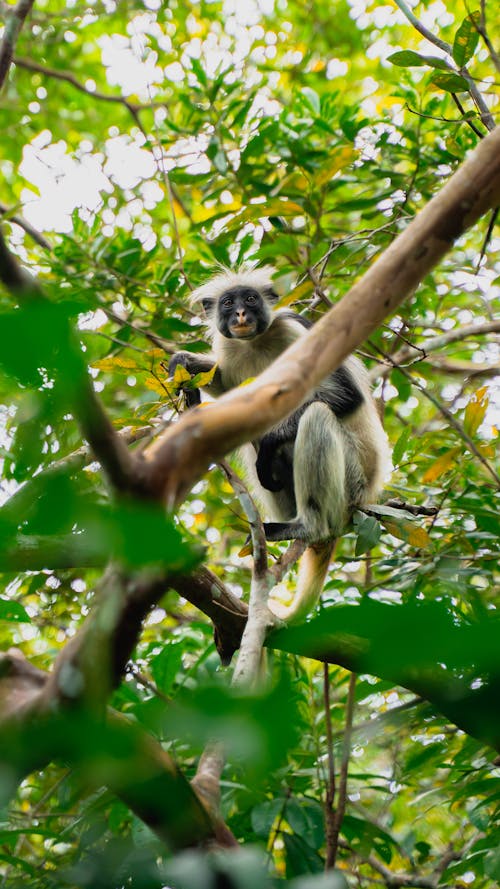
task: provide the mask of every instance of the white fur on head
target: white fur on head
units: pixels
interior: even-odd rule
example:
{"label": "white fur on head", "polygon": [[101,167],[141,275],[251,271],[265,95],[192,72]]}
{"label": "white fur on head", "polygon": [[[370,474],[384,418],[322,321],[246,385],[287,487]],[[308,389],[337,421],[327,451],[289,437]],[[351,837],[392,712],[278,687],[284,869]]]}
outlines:
{"label": "white fur on head", "polygon": [[226,291],[236,286],[251,287],[259,291],[273,287],[273,277],[275,270],[270,266],[267,266],[246,271],[236,271],[226,270],[218,274],[192,292],[190,296],[190,303],[194,306],[207,300],[215,302]]}

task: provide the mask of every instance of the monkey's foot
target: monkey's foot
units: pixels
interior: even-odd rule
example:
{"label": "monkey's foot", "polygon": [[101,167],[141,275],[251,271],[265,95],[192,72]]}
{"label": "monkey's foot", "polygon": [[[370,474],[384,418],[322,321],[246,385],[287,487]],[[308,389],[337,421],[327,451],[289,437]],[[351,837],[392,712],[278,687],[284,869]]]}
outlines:
{"label": "monkey's foot", "polygon": [[306,534],[304,526],[301,522],[270,522],[263,525],[266,538],[269,541],[295,540],[293,539],[306,540]]}

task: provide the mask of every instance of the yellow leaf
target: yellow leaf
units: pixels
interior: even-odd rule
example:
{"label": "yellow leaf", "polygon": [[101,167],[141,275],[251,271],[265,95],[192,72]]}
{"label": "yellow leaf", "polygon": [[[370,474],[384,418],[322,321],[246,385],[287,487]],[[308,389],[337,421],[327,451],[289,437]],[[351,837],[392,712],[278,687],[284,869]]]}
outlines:
{"label": "yellow leaf", "polygon": [[404,541],[417,548],[424,548],[430,545],[431,540],[426,530],[420,526],[416,526],[410,522],[403,521],[399,523],[383,518],[382,521],[387,531],[395,537]]}
{"label": "yellow leaf", "polygon": [[484,386],[476,391],[471,398],[465,409],[464,428],[465,432],[470,436],[474,436],[483,420],[490,400],[486,397],[487,386]]}
{"label": "yellow leaf", "polygon": [[[144,381],[146,388],[147,388],[163,396],[164,397],[168,394],[176,394],[176,387],[172,384],[167,383],[163,384],[158,380],[155,377],[149,376]],[[169,389],[169,384],[173,388]]]}
{"label": "yellow leaf", "polygon": [[430,537],[426,529],[421,526],[416,526],[408,522],[405,529],[408,533],[408,542],[413,546],[420,548],[424,548],[430,545],[431,541]]}
{"label": "yellow leaf", "polygon": [[191,380],[191,374],[187,371],[188,370],[179,363],[175,368],[173,379],[174,386],[181,387],[183,383]]}
{"label": "yellow leaf", "polygon": [[335,149],[330,155],[325,164],[315,178],[315,184],[320,186],[325,184],[331,180],[338,172],[347,166],[358,156],[359,152],[350,146],[343,146],[345,147]]}
{"label": "yellow leaf", "polygon": [[311,295],[314,290],[314,284],[308,279],[307,279],[291,291],[291,293],[280,299],[277,305],[279,308],[284,307]]}
{"label": "yellow leaf", "polygon": [[238,557],[242,558],[251,555],[253,551],[251,543],[250,542],[246,544],[239,550],[238,555]]}
{"label": "yellow leaf", "polygon": [[147,355],[148,358],[166,360],[166,354],[164,350],[160,348],[155,348],[148,350]]}
{"label": "yellow leaf", "polygon": [[496,448],[491,444],[485,443],[481,443],[477,445],[478,451],[487,459],[495,459],[497,453]]}
{"label": "yellow leaf", "polygon": [[114,356],[101,359],[92,363],[92,367],[103,371],[124,370],[128,371],[132,370],[137,371],[141,371],[144,369],[138,365],[135,359],[130,358],[125,358],[121,356]]}
{"label": "yellow leaf", "polygon": [[284,177],[281,183],[281,191],[286,194],[289,194],[295,191],[303,194],[309,187],[309,181],[306,175],[300,171],[296,170]]}
{"label": "yellow leaf", "polygon": [[436,480],[455,464],[455,459],[460,452],[460,448],[458,446],[447,451],[438,458],[424,473],[421,480],[425,483],[432,482]]}
{"label": "yellow leaf", "polygon": [[239,224],[242,222],[253,221],[263,217],[278,216],[290,216],[303,215],[304,211],[300,205],[292,201],[288,201],[278,198],[273,198],[271,200],[249,205],[239,214],[235,217],[235,221]]}
{"label": "yellow leaf", "polygon": [[209,371],[205,372],[201,372],[195,375],[193,379],[197,386],[204,387],[209,385],[212,381],[217,368],[217,364],[215,364]]}

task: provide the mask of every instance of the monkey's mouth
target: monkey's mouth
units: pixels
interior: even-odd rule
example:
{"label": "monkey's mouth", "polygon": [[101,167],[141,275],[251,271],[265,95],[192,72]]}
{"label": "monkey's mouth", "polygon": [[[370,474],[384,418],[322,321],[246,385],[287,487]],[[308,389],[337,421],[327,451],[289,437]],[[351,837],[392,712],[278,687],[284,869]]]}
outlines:
{"label": "monkey's mouth", "polygon": [[230,325],[230,332],[233,338],[246,338],[250,337],[254,335],[256,330],[256,324],[240,324],[238,325]]}

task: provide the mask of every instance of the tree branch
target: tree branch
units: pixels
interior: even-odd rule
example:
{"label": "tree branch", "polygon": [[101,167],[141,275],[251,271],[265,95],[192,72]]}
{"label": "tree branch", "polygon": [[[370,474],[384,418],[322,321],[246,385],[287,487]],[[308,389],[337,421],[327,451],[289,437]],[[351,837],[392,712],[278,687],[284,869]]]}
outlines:
{"label": "tree branch", "polygon": [[20,68],[42,74],[44,76],[64,82],[69,84],[81,92],[96,100],[111,103],[120,104],[130,111],[136,113],[142,110],[164,107],[168,104],[164,101],[144,103],[139,103],[129,102],[123,95],[114,95],[90,89],[79,81],[72,73],[51,68],[42,65],[24,57],[15,56],[13,60],[15,65]]}
{"label": "tree branch", "polygon": [[349,680],[347,703],[342,749],[342,754],[337,801],[333,821],[330,840],[330,845],[324,869],[331,869],[335,867],[338,849],[338,842],[347,802],[347,786],[349,761],[351,753],[351,744],[356,682],[356,673],[351,673]]}
{"label": "tree branch", "polygon": [[[86,766],[86,757],[79,738],[91,733],[94,744],[99,744],[99,767],[96,773],[86,769],[86,777],[101,784],[104,774],[107,786],[170,847],[179,849],[215,841],[224,846],[234,846],[237,842],[221,819],[212,816],[181,773],[168,753],[138,725],[110,708],[103,722],[93,720],[88,711],[71,711],[73,730],[68,732],[64,712],[54,709],[53,699],[49,708],[40,707],[40,702],[49,699],[46,688],[51,678],[31,665],[18,650],[12,649],[0,655],[0,720],[2,731],[2,760],[16,769],[18,780],[35,768],[41,768],[54,758],[60,758],[75,765]],[[81,735],[77,728],[81,720]]]}
{"label": "tree branch", "polygon": [[0,216],[4,217],[9,221],[17,225],[21,228],[37,243],[43,248],[47,250],[51,250],[52,246],[49,241],[22,216],[18,214],[4,204],[0,202]]}
{"label": "tree branch", "polygon": [[[495,702],[500,694],[500,672],[497,666],[498,621],[490,617],[470,626],[465,620],[458,624],[454,616],[445,614],[443,609],[428,603],[418,606],[395,606],[367,600],[361,606],[336,606],[323,610],[319,616],[296,628],[289,627],[271,632],[266,642],[271,647],[344,667],[352,672],[372,674],[401,686],[430,702],[435,709],[468,734],[479,739],[500,751],[500,717]],[[387,639],[391,639],[391,658],[387,658]],[[481,675],[481,682],[476,686],[472,680]],[[429,637],[429,626],[434,629]]]}
{"label": "tree branch", "polygon": [[14,50],[20,32],[25,20],[33,5],[34,0],[20,0],[13,9],[5,24],[4,34],[0,46],[0,91],[4,83],[13,59]]}
{"label": "tree branch", "polygon": [[399,367],[405,363],[411,362],[415,359],[423,360],[432,352],[440,350],[450,344],[467,339],[500,332],[500,320],[495,320],[490,322],[483,322],[462,327],[458,327],[429,339],[421,346],[416,346],[406,343],[392,355],[386,366],[380,365],[372,369],[369,374],[372,383],[378,379],[387,377],[392,371],[395,365]]}

